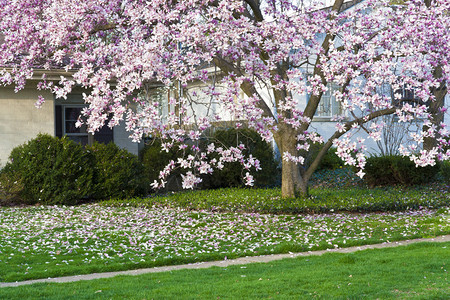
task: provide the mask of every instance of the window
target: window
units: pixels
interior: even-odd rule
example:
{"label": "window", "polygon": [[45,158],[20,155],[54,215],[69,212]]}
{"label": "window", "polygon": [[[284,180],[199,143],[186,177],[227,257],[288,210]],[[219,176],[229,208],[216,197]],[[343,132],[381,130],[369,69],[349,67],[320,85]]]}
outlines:
{"label": "window", "polygon": [[414,107],[418,105],[418,104],[423,105],[423,104],[428,105],[428,103],[426,103],[416,96],[414,89],[415,88],[408,87],[405,83],[401,88],[394,91],[392,95],[393,103],[396,106],[401,106],[406,103],[407,103]]}
{"label": "window", "polygon": [[104,126],[97,132],[93,135],[87,132],[87,127],[83,124],[80,128],[76,127],[76,123],[84,105],[55,105],[55,132],[57,137],[66,136],[72,140],[83,145],[91,145],[95,141],[106,144],[113,141],[113,129],[106,126]]}
{"label": "window", "polygon": [[323,93],[322,97],[319,104],[315,114],[315,117],[331,118],[331,117],[342,114],[342,111],[340,103],[336,100],[335,94],[333,93],[339,89],[339,86],[335,84],[332,83],[327,85],[327,91]]}
{"label": "window", "polygon": [[84,124],[80,127],[76,127],[76,123],[83,107],[78,107],[64,106],[64,118],[63,135],[67,135],[71,139],[80,144],[85,145],[89,144],[89,137],[86,126]]}

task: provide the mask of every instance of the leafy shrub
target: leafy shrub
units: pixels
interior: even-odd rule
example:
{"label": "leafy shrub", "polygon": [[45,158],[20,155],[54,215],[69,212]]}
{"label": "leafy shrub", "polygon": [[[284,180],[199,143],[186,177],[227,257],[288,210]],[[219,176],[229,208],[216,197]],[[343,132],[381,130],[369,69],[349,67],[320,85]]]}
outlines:
{"label": "leafy shrub", "polygon": [[39,134],[37,137],[24,144],[13,149],[10,155],[10,160],[6,165],[2,171],[3,176],[18,179],[23,184],[23,188],[20,192],[20,197],[25,203],[58,204],[75,204],[91,195],[93,186],[92,183],[93,174],[92,161],[89,154],[85,152],[82,146],[66,138],[61,139],[44,134]]}
{"label": "leafy shrub", "polygon": [[336,153],[337,148],[332,147],[334,148],[330,148],[322,159],[319,165],[318,170],[323,170],[325,169],[334,170],[344,166],[344,163],[341,158],[340,159]]}
{"label": "leafy shrub", "polygon": [[144,167],[136,156],[112,143],[106,145],[96,142],[91,146],[87,146],[86,149],[92,156],[94,165],[94,172],[93,183],[94,181],[93,197],[97,199],[116,198],[121,198],[132,197],[145,194],[148,190],[149,184],[144,175]]}
{"label": "leafy shrub", "polygon": [[[336,152],[337,148],[331,147],[327,152],[320,162],[317,171],[322,170],[334,170],[344,166],[344,162],[337,156]],[[318,143],[312,143],[309,150],[307,153],[301,153],[305,158],[305,165],[308,166],[312,163],[317,156],[320,150],[322,149],[323,145]]]}
{"label": "leafy shrub", "polygon": [[8,174],[5,172],[0,171],[0,206],[7,206],[16,204],[20,204],[22,202],[20,196],[20,195],[23,190],[23,184],[20,178],[17,173]]}
{"label": "leafy shrub", "polygon": [[370,186],[387,185],[394,185],[398,184],[405,185],[411,185],[424,184],[432,181],[439,170],[439,166],[416,167],[414,162],[412,162],[409,158],[401,156],[382,156],[378,157],[374,156],[367,159],[367,163],[365,167],[365,180]]}
{"label": "leafy shrub", "polygon": [[440,171],[443,178],[447,184],[450,184],[450,161],[445,161],[441,162],[441,169]]}
{"label": "leafy shrub", "polygon": [[[182,153],[179,153],[179,148],[176,146],[172,147],[168,152],[161,150],[161,141],[158,139],[154,139],[148,144],[143,149],[140,154],[141,161],[144,166],[144,175],[148,182],[153,183],[156,179],[158,182],[158,178],[161,171],[168,165],[171,160],[177,161],[177,158],[182,156]],[[167,180],[167,186],[166,184],[168,190],[181,190],[180,175],[179,170],[175,170],[169,177]]]}
{"label": "leafy shrub", "polygon": [[[217,147],[221,147],[228,148],[232,146],[235,147],[242,143],[247,147],[243,150],[243,154],[247,157],[251,155],[259,160],[262,170],[252,173],[255,181],[255,186],[274,186],[279,182],[280,172],[278,168],[278,163],[275,161],[272,148],[267,142],[263,141],[258,133],[249,129],[230,129],[226,130],[218,130],[210,137],[209,142],[214,142]],[[203,180],[204,182],[203,187],[210,188],[214,188],[235,187],[244,186],[243,171],[242,165],[238,162],[224,164],[223,170],[215,170],[212,175],[205,176]]]}

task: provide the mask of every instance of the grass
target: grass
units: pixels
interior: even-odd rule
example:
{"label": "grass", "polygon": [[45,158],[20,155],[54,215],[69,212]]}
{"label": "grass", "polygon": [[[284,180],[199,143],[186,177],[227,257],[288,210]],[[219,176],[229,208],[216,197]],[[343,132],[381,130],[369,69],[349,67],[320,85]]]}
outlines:
{"label": "grass", "polygon": [[300,215],[275,215],[252,213],[222,213],[207,211],[195,211],[178,208],[119,206],[84,205],[71,207],[59,206],[49,206],[0,208],[0,281],[11,281],[120,270],[221,259],[264,254],[294,252],[368,244],[422,237],[430,237],[450,233],[450,208],[435,210],[424,209],[404,212]]}
{"label": "grass", "polygon": [[346,254],[331,253],[318,257],[302,257],[272,262],[222,268],[215,267],[201,270],[184,270],[135,276],[120,276],[112,278],[61,284],[37,284],[26,286],[0,289],[0,298],[5,299],[125,299],[261,299],[268,298],[285,299],[289,298],[300,299],[320,298],[327,299],[446,299],[450,298],[450,286],[448,278],[448,270],[450,262],[450,243],[421,243],[403,247],[369,250]]}
{"label": "grass", "polygon": [[[99,204],[89,204],[78,206],[40,206],[0,208],[0,281],[7,282],[50,277],[132,269],[267,254],[294,252],[351,246],[450,234],[450,197],[447,186],[443,185],[404,189],[395,187],[389,188],[365,189],[344,176],[354,176],[345,169],[341,169],[330,186],[322,183],[330,181],[326,172],[318,179],[309,199],[293,199],[281,200],[280,189],[228,189],[186,192],[155,197],[105,201]],[[350,186],[342,187],[345,182],[351,182]]]}
{"label": "grass", "polygon": [[166,195],[146,198],[137,198],[125,200],[110,200],[102,202],[101,205],[112,206],[132,205],[138,207],[151,207],[158,205],[169,207],[179,207],[187,209],[227,212],[269,213],[274,214],[323,213],[342,211],[343,212],[362,212],[401,211],[413,209],[428,208],[432,209],[450,206],[450,194],[445,187],[426,186],[414,188],[390,187],[370,189],[360,187],[340,188],[314,188],[310,190],[311,197],[304,199],[300,198],[282,199],[280,189],[251,189],[233,188],[210,190],[189,191]]}

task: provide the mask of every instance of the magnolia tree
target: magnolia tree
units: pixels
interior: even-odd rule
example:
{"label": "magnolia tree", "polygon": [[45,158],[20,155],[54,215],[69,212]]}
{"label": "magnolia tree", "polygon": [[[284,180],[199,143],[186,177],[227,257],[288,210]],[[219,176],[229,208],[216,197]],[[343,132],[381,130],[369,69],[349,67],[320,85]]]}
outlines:
{"label": "magnolia tree", "polygon": [[[123,120],[134,141],[150,135],[160,137],[166,150],[172,147],[191,148],[184,156],[166,166],[153,186],[163,187],[167,176],[176,168],[182,169],[183,187],[191,188],[200,181],[200,174],[207,174],[223,167],[223,163],[239,161],[243,166],[247,184],[253,184],[252,172],[260,168],[258,159],[242,156],[243,144],[227,149],[211,143],[201,150],[196,144],[205,130],[228,117],[254,129],[267,141],[274,139],[282,155],[282,196],[307,195],[308,180],[329,148],[335,144],[339,156],[348,164],[358,168],[360,177],[364,175],[365,153],[364,139],[351,139],[360,130],[367,131],[367,139],[379,140],[384,126],[381,116],[395,114],[398,123],[420,119],[423,125],[410,135],[412,141],[399,147],[400,154],[409,156],[419,166],[434,165],[436,160],[448,159],[450,153],[444,150],[448,131],[442,123],[445,108],[442,103],[450,77],[450,0],[405,0],[396,5],[390,0],[355,1],[356,5],[349,8],[342,0],[336,0],[328,8],[321,4],[290,0],[41,0],[0,0],[0,32],[3,38],[0,50],[0,82],[5,85],[15,84],[17,90],[21,90],[37,68],[50,71],[65,69],[68,73],[58,82],[47,81],[45,74],[37,85],[37,90],[49,90],[58,98],[64,98],[76,85],[85,88],[84,100],[87,105],[79,119],[78,126],[86,123],[93,134],[103,126],[113,127]],[[332,84],[339,87],[333,95],[341,106],[342,114],[334,116],[336,131],[326,141],[310,127],[323,95]],[[168,98],[169,106],[178,108],[161,114],[161,102],[136,95],[148,84],[160,84],[170,91],[184,91]],[[306,167],[303,155],[313,143],[322,143],[323,147],[313,162]],[[197,109],[200,102],[214,104],[216,109]],[[388,86],[393,92],[388,94],[379,91],[381,86]],[[402,97],[405,89],[413,92],[414,98]],[[425,139],[433,139],[432,147],[422,147]],[[41,106],[45,100],[39,95],[36,106]]]}

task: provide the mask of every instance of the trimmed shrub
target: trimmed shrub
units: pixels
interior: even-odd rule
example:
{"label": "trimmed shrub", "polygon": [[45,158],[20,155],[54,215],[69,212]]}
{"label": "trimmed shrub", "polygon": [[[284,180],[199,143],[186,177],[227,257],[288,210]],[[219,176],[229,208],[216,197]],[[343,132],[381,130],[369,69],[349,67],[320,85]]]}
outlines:
{"label": "trimmed shrub", "polygon": [[92,196],[96,199],[119,198],[124,198],[145,195],[148,191],[149,184],[144,175],[144,167],[136,156],[112,143],[107,144],[107,145],[95,142],[92,146],[87,146],[86,149],[92,156],[94,168],[94,178],[93,176],[94,187]]}
{"label": "trimmed shrub", "polygon": [[[148,182],[152,184],[155,180],[159,181],[158,177],[161,171],[168,165],[171,160],[177,161],[177,158],[183,156],[181,152],[177,146],[172,147],[168,152],[161,150],[161,141],[158,139],[154,139],[141,150],[140,157],[141,161],[144,166],[144,175]],[[180,170],[174,170],[167,180],[166,190],[181,190]]]}
{"label": "trimmed shrub", "polygon": [[450,184],[450,161],[444,161],[442,162],[441,163],[441,169],[440,171],[442,176],[444,180],[447,184]]}
{"label": "trimmed shrub", "polygon": [[[259,160],[262,169],[256,172],[252,172],[255,182],[255,186],[274,186],[280,183],[280,171],[277,163],[274,158],[272,147],[260,137],[258,133],[250,129],[229,129],[227,130],[218,130],[209,138],[209,142],[214,142],[217,147],[221,147],[228,148],[232,146],[235,147],[242,143],[247,147],[242,153],[247,157],[251,155]],[[203,182],[202,187],[211,188],[239,187],[245,184],[243,177],[246,171],[244,171],[241,164],[237,162],[225,163],[223,170],[215,170],[212,175],[203,176]]]}
{"label": "trimmed shrub", "polygon": [[20,197],[24,203],[33,204],[37,203],[46,204],[64,204],[68,205],[78,203],[91,195],[93,186],[92,183],[93,175],[92,160],[89,154],[85,152],[82,146],[66,138],[61,139],[44,134],[39,134],[37,137],[24,144],[13,149],[10,155],[10,160],[6,165],[2,171],[3,175],[20,181],[24,188],[20,191]]}
{"label": "trimmed shrub", "polygon": [[337,148],[332,147],[334,148],[330,148],[322,159],[319,165],[318,169],[321,170],[327,169],[330,170],[334,170],[344,166],[344,162],[340,159],[336,153]]}
{"label": "trimmed shrub", "polygon": [[403,185],[415,185],[428,183],[434,179],[439,170],[439,166],[416,167],[414,162],[411,161],[408,157],[398,156],[382,156],[378,157],[374,156],[367,159],[367,163],[365,169],[366,174],[364,178],[367,183],[371,186],[390,185],[394,185],[398,184]]}
{"label": "trimmed shrub", "polygon": [[[340,168],[344,166],[344,162],[337,156],[336,152],[337,148],[331,147],[327,152],[320,162],[318,167],[316,171],[323,170],[334,170]],[[313,143],[310,147],[309,151],[301,154],[305,157],[305,165],[308,166],[312,163],[317,156],[319,152],[322,148],[324,144]]]}
{"label": "trimmed shrub", "polygon": [[14,173],[8,174],[6,172],[0,171],[0,206],[8,206],[18,204],[22,202],[20,195],[23,190],[23,184],[18,174]]}

